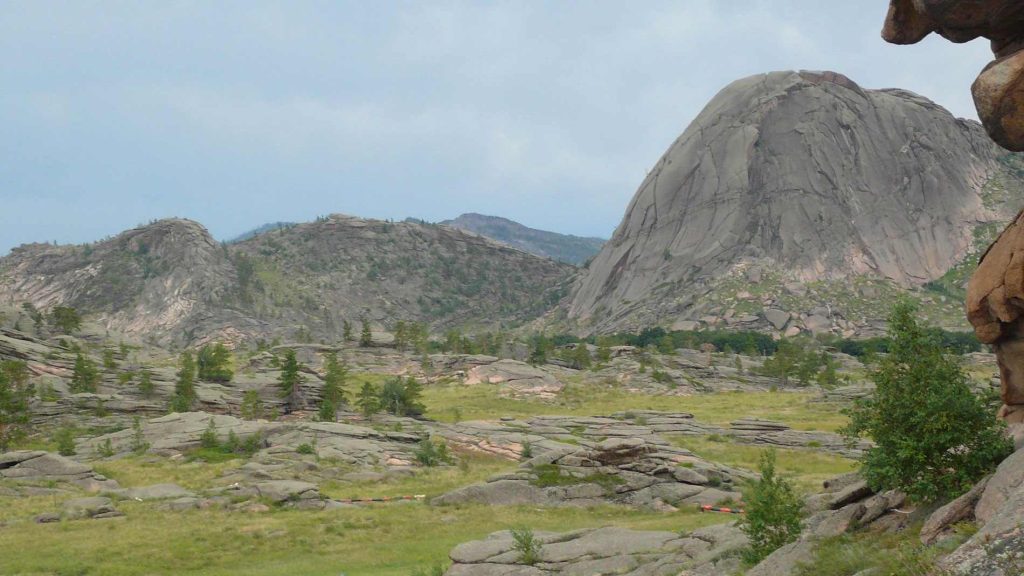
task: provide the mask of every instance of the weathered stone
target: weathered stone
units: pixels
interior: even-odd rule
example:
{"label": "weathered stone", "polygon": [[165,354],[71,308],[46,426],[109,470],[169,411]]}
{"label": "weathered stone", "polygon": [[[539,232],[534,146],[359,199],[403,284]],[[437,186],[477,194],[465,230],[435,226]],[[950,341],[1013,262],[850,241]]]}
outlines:
{"label": "weathered stone", "polygon": [[930,515],[923,525],[920,531],[920,538],[923,544],[931,544],[946,530],[955,523],[972,518],[974,514],[974,509],[988,482],[987,478],[977,484],[969,491],[941,507]]}
{"label": "weathered stone", "polygon": [[69,520],[88,518],[109,517],[113,514],[118,514],[110,499],[105,497],[89,497],[85,498],[78,498],[65,501],[62,506],[62,517]]}
{"label": "weathered stone", "polygon": [[789,322],[791,316],[789,313],[778,309],[766,308],[763,313],[766,320],[777,330],[783,330]]}

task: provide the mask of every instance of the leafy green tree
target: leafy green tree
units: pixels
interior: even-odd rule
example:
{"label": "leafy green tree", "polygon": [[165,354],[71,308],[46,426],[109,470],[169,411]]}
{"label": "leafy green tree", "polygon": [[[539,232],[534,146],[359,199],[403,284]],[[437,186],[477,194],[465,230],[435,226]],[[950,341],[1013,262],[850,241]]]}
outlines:
{"label": "leafy green tree", "polygon": [[369,417],[379,412],[380,408],[379,394],[369,382],[364,382],[357,397],[356,403],[364,417]]}
{"label": "leafy green tree", "polygon": [[99,380],[99,374],[96,366],[94,362],[80,353],[78,353],[74,364],[70,388],[72,392],[76,393],[91,392],[95,394]]}
{"label": "leafy green tree", "polygon": [[303,381],[303,377],[300,373],[300,366],[296,356],[296,352],[292,349],[288,349],[285,353],[285,357],[281,365],[281,373],[278,380],[281,397],[287,399],[287,407],[289,412],[297,410],[301,403],[301,386]]}
{"label": "leafy green tree", "polygon": [[187,412],[191,410],[196,398],[195,386],[196,370],[196,366],[194,357],[191,352],[187,350],[181,354],[179,361],[179,368],[175,385],[174,395],[171,400],[171,405],[170,407],[172,412]]}
{"label": "leafy green tree", "polygon": [[871,375],[876,387],[872,395],[856,402],[848,412],[851,420],[844,433],[853,437],[867,436],[874,440],[875,446],[866,451],[861,460],[861,472],[874,490],[895,489],[903,491],[915,500],[929,502],[957,496],[966,490],[1012,452],[1012,442],[1006,437],[1004,425],[994,418],[981,399],[975,396],[957,359],[945,353],[935,332],[917,322],[915,305],[905,299],[895,306],[889,318],[889,351]]}
{"label": "leafy green tree", "polygon": [[[67,306],[57,306],[50,312],[50,321],[53,326],[65,334],[72,334],[81,328],[82,319],[75,308]],[[37,324],[40,320],[36,320]]]}
{"label": "leafy green tree", "polygon": [[231,353],[223,343],[218,343],[203,346],[197,354],[196,362],[198,370],[198,378],[205,381],[225,383],[231,381],[233,377],[233,372],[231,368]]}
{"label": "leafy green tree", "polygon": [[739,527],[749,538],[750,548],[744,552],[744,560],[751,564],[756,564],[780,547],[797,539],[801,529],[802,500],[785,478],[777,475],[775,470],[776,456],[774,448],[762,452],[760,460],[760,480],[743,496],[746,503],[745,515],[740,518]]}
{"label": "leafy green tree", "polygon": [[372,333],[369,324],[367,320],[363,319],[362,324],[360,340],[360,347],[370,347],[372,344]]}
{"label": "leafy green tree", "polygon": [[6,451],[12,443],[18,441],[26,435],[29,427],[30,419],[29,403],[32,396],[32,390],[28,382],[28,372],[26,364],[20,361],[2,361],[0,365],[0,452]]}

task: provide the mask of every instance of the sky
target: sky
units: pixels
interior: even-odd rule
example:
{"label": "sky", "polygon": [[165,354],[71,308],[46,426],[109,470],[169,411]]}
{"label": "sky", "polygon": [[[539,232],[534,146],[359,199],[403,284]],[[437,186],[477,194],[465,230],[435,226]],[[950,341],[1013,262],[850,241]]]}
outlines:
{"label": "sky", "polygon": [[154,219],[177,216],[201,221],[217,239],[227,239],[267,222],[314,220],[319,214],[342,213],[374,218],[443,220],[467,211],[503,216],[534,227],[578,235],[610,237],[645,173],[715,93],[734,79],[777,69],[838,70],[867,88],[900,87],[925,95],[962,117],[976,118],[968,87],[992,56],[984,39],[957,46],[933,36],[917,46],[891,47],[878,36],[888,6],[886,0],[720,0],[543,2],[232,1],[0,1],[0,255],[24,242],[80,243],[97,240]]}

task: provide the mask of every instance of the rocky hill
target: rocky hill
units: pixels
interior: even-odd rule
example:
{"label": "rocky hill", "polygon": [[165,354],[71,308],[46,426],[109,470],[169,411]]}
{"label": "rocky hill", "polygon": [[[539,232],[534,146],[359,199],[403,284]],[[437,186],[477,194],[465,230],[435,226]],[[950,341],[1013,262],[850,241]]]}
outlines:
{"label": "rocky hill", "polygon": [[314,222],[274,230],[231,245],[217,243],[199,223],[180,219],[161,220],[94,244],[74,246],[22,245],[0,260],[0,303],[20,305],[27,302],[43,312],[59,305],[73,306],[109,330],[150,339],[155,343],[192,342],[214,336],[229,341],[258,338],[338,339],[345,321],[357,325],[363,317],[384,328],[400,320],[425,322],[433,328],[510,326],[536,317],[562,298],[572,267],[526,253],[479,236],[443,226],[375,221],[332,215]]}
{"label": "rocky hill", "polygon": [[527,227],[517,222],[504,218],[473,213],[461,214],[455,219],[441,222],[441,224],[477,233],[533,254],[576,265],[581,265],[597,254],[604,243],[605,239],[561,234]]}
{"label": "rocky hill", "polygon": [[619,227],[578,283],[565,313],[571,325],[588,332],[638,328],[658,324],[689,328],[703,324],[738,324],[780,330],[841,331],[849,334],[871,332],[892,296],[908,290],[923,302],[931,319],[948,326],[963,325],[961,306],[964,283],[978,256],[1015,211],[1024,190],[1020,159],[996,148],[978,123],[956,118],[932,101],[901,89],[867,90],[836,72],[772,72],[739,80],[722,89],[664,154],[637,190]]}

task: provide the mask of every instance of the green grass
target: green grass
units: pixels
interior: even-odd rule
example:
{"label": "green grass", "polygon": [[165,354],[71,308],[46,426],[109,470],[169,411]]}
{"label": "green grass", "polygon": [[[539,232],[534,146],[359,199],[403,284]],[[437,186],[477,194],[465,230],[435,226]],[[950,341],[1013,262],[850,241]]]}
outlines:
{"label": "green grass", "polygon": [[[777,470],[784,476],[792,480],[797,487],[806,492],[820,491],[822,482],[832,477],[852,471],[858,467],[856,461],[818,451],[776,448]],[[767,447],[732,443],[728,438],[685,436],[672,438],[676,445],[685,448],[710,461],[757,472],[760,456]]]}
{"label": "green grass", "polygon": [[115,480],[124,487],[144,486],[159,483],[176,483],[186,488],[196,490],[218,486],[217,480],[230,470],[245,464],[246,459],[233,459],[217,462],[188,461],[180,462],[153,456],[132,456],[95,464],[95,471]]}
{"label": "green grass", "polygon": [[539,487],[566,486],[590,483],[599,485],[610,492],[615,486],[623,484],[624,480],[617,476],[601,473],[597,473],[582,477],[578,477],[567,474],[563,474],[561,469],[555,464],[545,464],[533,467],[533,471],[537,476],[536,480],[532,481],[534,485]]}
{"label": "green grass", "polygon": [[636,511],[620,507],[577,508],[493,507],[479,506],[433,508],[421,503],[379,505],[363,508],[328,511],[278,511],[262,514],[208,510],[174,513],[159,510],[156,505],[126,501],[117,506],[128,515],[124,519],[103,521],[87,520],[38,525],[28,521],[0,532],[0,574],[40,575],[45,574],[102,574],[107,576],[180,574],[211,575],[288,575],[407,576],[415,568],[447,563],[447,553],[457,544],[515,526],[529,526],[535,530],[561,531],[609,525],[655,530],[682,530],[733,520],[727,517],[688,510],[671,514]]}
{"label": "green grass", "polygon": [[504,416],[527,418],[538,415],[590,416],[611,414],[615,412],[646,409],[673,412],[691,412],[699,421],[722,425],[741,418],[760,418],[780,421],[798,430],[836,431],[847,423],[838,405],[816,401],[817,395],[813,393],[791,392],[728,392],[687,396],[674,396],[635,394],[617,388],[576,385],[567,385],[567,391],[558,400],[551,402],[529,399],[500,397],[498,385],[447,385],[427,387],[424,392],[424,403],[427,407],[427,416],[443,422],[453,422],[451,406],[459,406],[462,420],[494,420]]}
{"label": "green grass", "polygon": [[500,458],[475,454],[457,454],[461,464],[457,466],[445,466],[419,469],[414,476],[399,476],[380,481],[353,482],[329,481],[321,484],[321,492],[329,497],[341,499],[370,497],[416,495],[437,496],[463,486],[484,481],[494,475],[514,470],[518,463]]}

